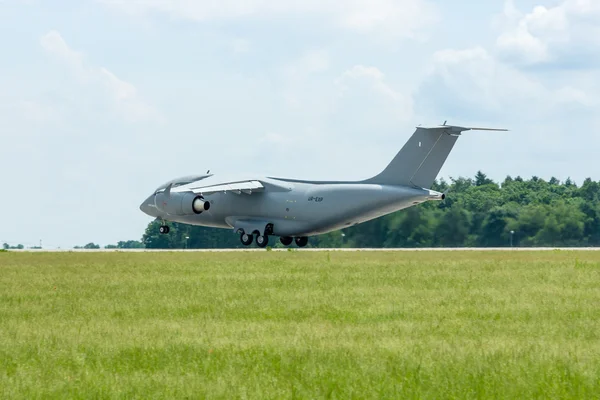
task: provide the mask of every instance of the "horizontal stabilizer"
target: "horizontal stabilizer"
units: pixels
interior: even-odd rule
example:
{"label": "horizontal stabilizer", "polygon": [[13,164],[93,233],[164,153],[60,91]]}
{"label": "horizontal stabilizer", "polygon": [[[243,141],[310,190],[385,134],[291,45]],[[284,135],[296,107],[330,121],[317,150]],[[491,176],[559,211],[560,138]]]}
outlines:
{"label": "horizontal stabilizer", "polygon": [[436,126],[418,126],[417,129],[432,130],[442,130],[447,132],[451,134],[456,134],[460,135],[464,131],[508,131],[508,129],[491,128],[477,127],[466,127],[450,125],[440,125]]}
{"label": "horizontal stabilizer", "polygon": [[498,128],[487,128],[475,127],[471,127],[473,128],[469,128],[469,130],[484,131],[509,131],[508,129]]}

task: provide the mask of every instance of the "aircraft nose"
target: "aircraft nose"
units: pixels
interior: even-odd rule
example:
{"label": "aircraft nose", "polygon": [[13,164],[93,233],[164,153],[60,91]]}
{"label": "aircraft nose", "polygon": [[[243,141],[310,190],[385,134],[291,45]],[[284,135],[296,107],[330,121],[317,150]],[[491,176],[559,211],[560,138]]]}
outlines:
{"label": "aircraft nose", "polygon": [[141,211],[148,215],[153,217],[157,217],[158,215],[157,211],[154,204],[154,195],[150,195],[145,201],[141,203],[140,207],[139,207]]}

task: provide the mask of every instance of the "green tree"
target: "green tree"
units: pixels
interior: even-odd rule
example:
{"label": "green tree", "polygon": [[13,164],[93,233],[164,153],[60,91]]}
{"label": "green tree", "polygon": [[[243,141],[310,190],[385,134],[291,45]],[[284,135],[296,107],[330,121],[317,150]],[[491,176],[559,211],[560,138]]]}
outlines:
{"label": "green tree", "polygon": [[512,223],[509,222],[508,229],[517,232],[517,237],[520,244],[529,247],[535,245],[536,243],[534,239],[541,229],[544,227],[547,216],[546,207],[539,205],[527,205],[521,209],[518,218]]}
{"label": "green tree", "polygon": [[585,200],[589,202],[596,202],[600,201],[600,183],[592,181],[591,178],[587,178],[584,182],[582,186],[579,190],[579,195]]}
{"label": "green tree", "polygon": [[478,171],[475,177],[475,185],[478,186],[482,186],[490,184],[495,184],[492,179],[487,178],[487,175],[480,171]]}
{"label": "green tree", "polygon": [[589,245],[594,246],[600,246],[600,202],[592,202],[586,201],[581,204],[580,208],[585,217],[584,222],[584,236],[587,240]]}
{"label": "green tree", "polygon": [[144,248],[144,244],[142,242],[134,240],[129,240],[127,241],[119,241],[116,247],[120,249],[135,249]]}
{"label": "green tree", "polygon": [[438,245],[446,247],[458,247],[465,246],[469,235],[470,227],[470,215],[468,211],[458,206],[456,206],[444,213],[436,229],[436,241]]}
{"label": "green tree", "polygon": [[409,247],[430,247],[433,243],[433,232],[432,225],[433,221],[430,217],[431,211],[421,206],[416,206],[408,209],[401,213],[397,213],[390,221],[385,241],[384,246],[388,248]]}
{"label": "green tree", "polygon": [[356,243],[360,243],[363,248],[381,248],[384,246],[386,233],[387,222],[385,218],[377,218],[379,219],[372,220],[356,226],[351,229],[351,238]]}
{"label": "green tree", "polygon": [[503,247],[509,245],[510,236],[510,232],[507,228],[510,221],[518,218],[518,212],[516,207],[509,205],[505,206],[498,206],[491,209],[484,221],[481,228],[481,233],[479,237],[479,244],[484,247]]}

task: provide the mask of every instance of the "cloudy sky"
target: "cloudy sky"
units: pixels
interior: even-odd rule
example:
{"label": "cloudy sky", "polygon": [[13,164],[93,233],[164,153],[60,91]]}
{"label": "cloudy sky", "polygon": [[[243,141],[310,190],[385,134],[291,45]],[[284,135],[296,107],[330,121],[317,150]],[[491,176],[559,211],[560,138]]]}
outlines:
{"label": "cloudy sky", "polygon": [[173,177],[210,171],[217,174],[250,173],[313,179],[358,179],[373,176],[387,164],[419,124],[448,123],[509,128],[509,133],[469,132],[462,137],[441,173],[443,177],[472,176],[480,169],[498,181],[508,175],[572,178],[579,184],[586,176],[599,180],[600,110],[600,2],[596,0],[441,1],[437,0],[70,0],[0,0],[0,165],[2,181],[0,241],[68,247],[93,241],[102,245],[140,237],[150,219],[139,211],[138,206],[157,185]]}

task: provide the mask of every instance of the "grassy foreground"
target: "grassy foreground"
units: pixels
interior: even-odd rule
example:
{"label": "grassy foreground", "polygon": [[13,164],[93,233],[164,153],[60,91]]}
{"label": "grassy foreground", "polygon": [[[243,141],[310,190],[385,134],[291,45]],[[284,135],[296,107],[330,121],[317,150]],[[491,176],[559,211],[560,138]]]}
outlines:
{"label": "grassy foreground", "polygon": [[11,399],[56,398],[278,398],[436,398],[597,398],[600,394],[600,253],[554,252],[317,253],[299,252],[209,253],[15,253],[0,253],[0,396]]}

